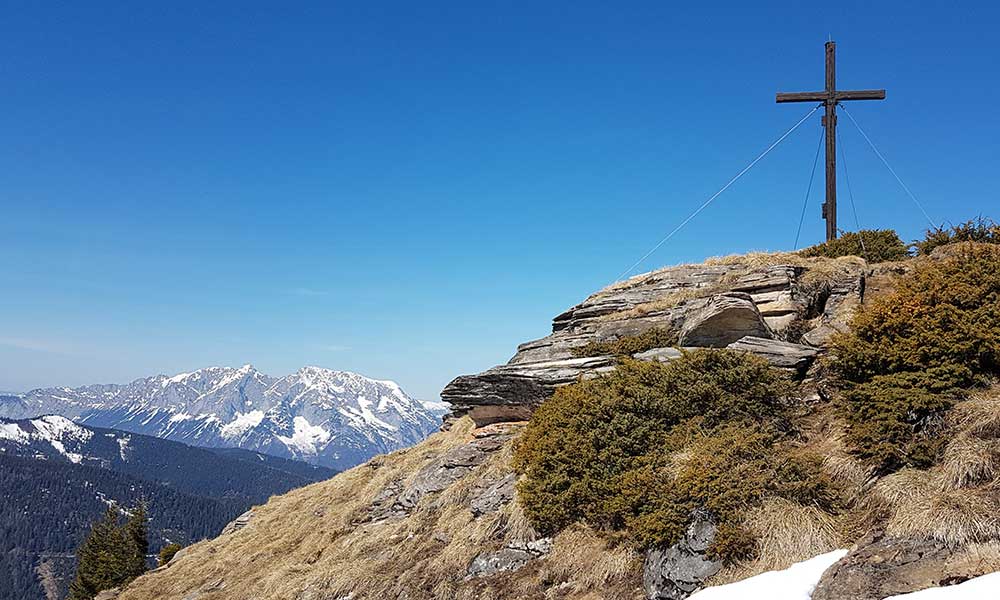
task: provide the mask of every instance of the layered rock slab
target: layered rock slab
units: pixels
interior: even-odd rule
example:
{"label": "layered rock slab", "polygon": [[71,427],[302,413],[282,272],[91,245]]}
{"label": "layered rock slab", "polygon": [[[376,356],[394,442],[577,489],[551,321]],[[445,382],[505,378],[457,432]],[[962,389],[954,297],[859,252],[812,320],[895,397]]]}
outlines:
{"label": "layered rock slab", "polygon": [[934,540],[894,537],[877,530],[867,535],[842,559],[825,572],[812,595],[812,600],[877,600],[930,588],[952,585],[984,573],[950,564],[956,550]]}
{"label": "layered rock slab", "polygon": [[[802,375],[833,334],[843,329],[854,308],[862,302],[867,266],[861,261],[838,260],[822,262],[752,266],[740,264],[685,265],[659,270],[610,286],[554,318],[552,335],[522,344],[509,362],[478,374],[460,376],[447,385],[440,397],[454,407],[450,419],[469,414],[479,426],[495,422],[523,420],[558,387],[615,369],[616,359],[610,356],[578,357],[575,351],[591,342],[605,342],[641,334],[654,328],[676,333],[680,347],[723,347],[755,353],[773,365]],[[680,355],[677,350],[661,348],[634,355],[639,360],[668,360]],[[801,345],[784,341],[796,331],[804,331]]]}

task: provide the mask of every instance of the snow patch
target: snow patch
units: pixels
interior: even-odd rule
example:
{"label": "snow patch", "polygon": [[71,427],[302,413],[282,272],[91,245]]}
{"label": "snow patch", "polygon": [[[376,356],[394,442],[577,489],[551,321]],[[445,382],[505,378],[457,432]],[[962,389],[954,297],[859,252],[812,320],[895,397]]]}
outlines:
{"label": "snow patch", "polygon": [[286,446],[303,454],[309,454],[314,455],[318,453],[321,445],[329,441],[331,436],[329,432],[324,429],[320,426],[312,426],[303,416],[296,416],[293,422],[294,428],[294,432],[291,437],[277,436]]}
{"label": "snow patch", "polygon": [[182,383],[186,379],[194,373],[180,373],[178,374],[164,379],[160,387],[166,388],[170,383]]}
{"label": "snow patch", "polygon": [[809,600],[822,575],[827,569],[846,555],[848,551],[844,549],[831,552],[795,564],[784,570],[768,572],[730,584],[706,588],[690,596],[690,600]]}
{"label": "snow patch", "polygon": [[371,402],[363,396],[358,396],[357,401],[360,408],[362,418],[363,418],[366,423],[373,424],[391,430],[397,430],[398,428],[378,418],[371,410]]}
{"label": "snow patch", "polygon": [[220,429],[220,435],[225,438],[229,439],[234,437],[238,437],[257,426],[261,423],[265,415],[264,411],[258,410],[254,410],[247,413],[237,413],[233,421],[224,425]]}
{"label": "snow patch", "polygon": [[0,439],[4,439],[11,440],[17,443],[25,443],[29,441],[29,435],[15,423],[11,423],[7,424],[0,424]]}
{"label": "snow patch", "polygon": [[893,596],[885,600],[996,600],[1000,586],[1000,571],[968,580],[958,585],[944,587],[932,588],[906,594]]}
{"label": "snow patch", "polygon": [[123,436],[119,438],[118,437],[117,442],[119,446],[119,454],[122,461],[127,461],[127,457],[128,445],[130,441],[130,436]]}

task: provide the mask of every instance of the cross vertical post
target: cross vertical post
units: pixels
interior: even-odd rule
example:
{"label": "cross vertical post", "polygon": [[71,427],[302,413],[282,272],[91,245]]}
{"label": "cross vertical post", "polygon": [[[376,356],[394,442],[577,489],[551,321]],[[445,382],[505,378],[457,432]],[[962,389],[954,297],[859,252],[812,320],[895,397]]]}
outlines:
{"label": "cross vertical post", "polygon": [[836,90],[835,63],[835,42],[829,40],[825,45],[825,78],[827,98],[824,102],[825,106],[825,112],[822,125],[825,129],[826,189],[825,202],[822,206],[822,215],[826,223],[826,241],[834,240],[838,236],[837,221],[836,166],[836,106],[837,102],[834,95]]}
{"label": "cross vertical post", "polygon": [[826,185],[826,198],[822,208],[822,215],[826,223],[826,241],[835,240],[838,234],[837,221],[836,167],[836,142],[837,106],[840,101],[851,100],[885,100],[885,89],[872,90],[838,91],[836,87],[836,67],[835,62],[836,44],[832,40],[825,43],[825,90],[820,92],[777,93],[776,98],[777,103],[794,102],[823,102],[825,109],[822,124],[825,129]]}

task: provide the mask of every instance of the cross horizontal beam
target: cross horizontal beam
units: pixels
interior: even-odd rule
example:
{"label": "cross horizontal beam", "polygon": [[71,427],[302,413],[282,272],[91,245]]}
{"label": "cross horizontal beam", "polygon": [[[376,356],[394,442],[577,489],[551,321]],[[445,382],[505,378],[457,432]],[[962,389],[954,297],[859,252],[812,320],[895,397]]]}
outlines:
{"label": "cross horizontal beam", "polygon": [[851,100],[884,100],[887,92],[883,89],[875,90],[835,91],[831,92],[824,91],[812,92],[776,93],[776,103],[797,102],[824,102],[828,100],[840,101]]}

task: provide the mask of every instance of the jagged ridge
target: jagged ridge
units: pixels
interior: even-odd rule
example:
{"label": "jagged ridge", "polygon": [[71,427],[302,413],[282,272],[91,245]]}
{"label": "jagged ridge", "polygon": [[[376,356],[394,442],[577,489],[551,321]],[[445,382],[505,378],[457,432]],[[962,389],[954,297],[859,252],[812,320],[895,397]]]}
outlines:
{"label": "jagged ridge", "polygon": [[273,378],[246,364],[240,368],[212,367],[172,376],[160,375],[139,379],[128,384],[93,385],[76,388],[51,388],[34,390],[22,396],[0,400],[0,417],[26,418],[55,413],[91,426],[110,427],[206,447],[239,447],[278,456],[304,460],[338,469],[348,468],[376,454],[391,451],[418,442],[439,426],[438,412],[407,396],[395,382],[375,380],[353,373],[308,366],[287,377]]}

